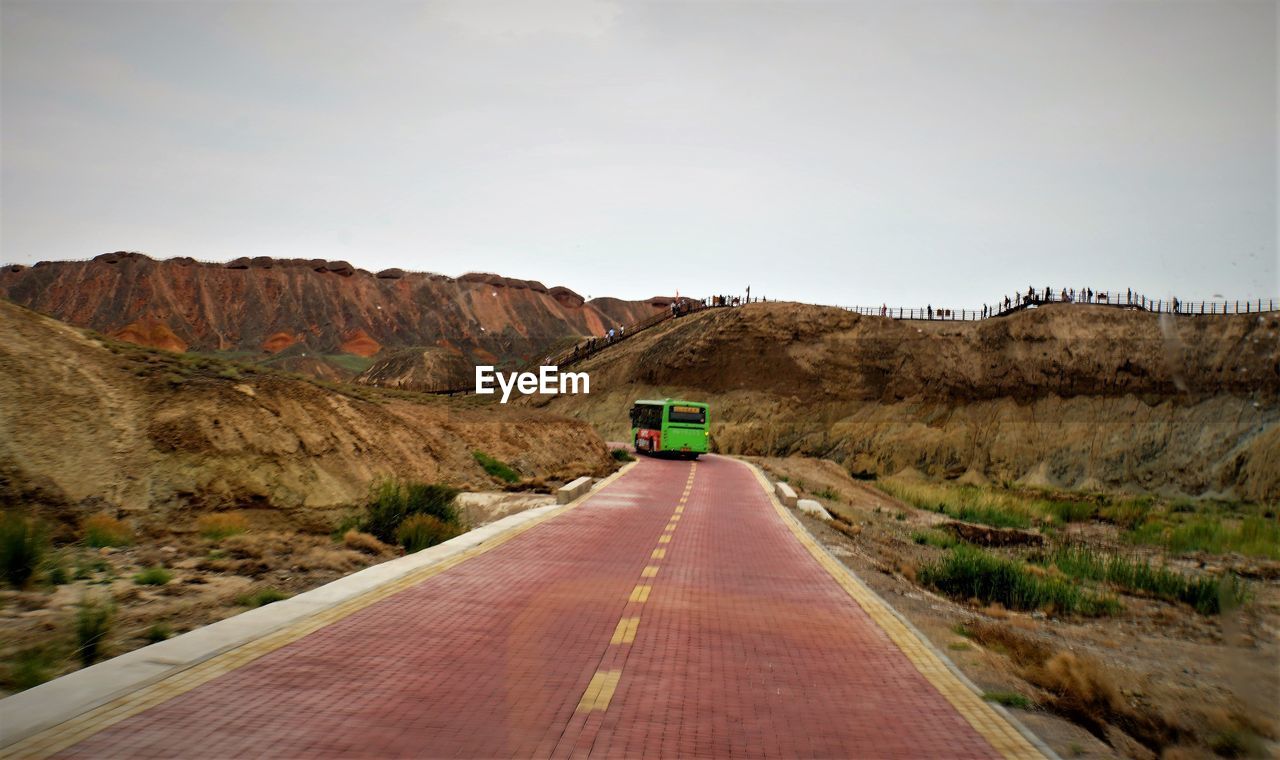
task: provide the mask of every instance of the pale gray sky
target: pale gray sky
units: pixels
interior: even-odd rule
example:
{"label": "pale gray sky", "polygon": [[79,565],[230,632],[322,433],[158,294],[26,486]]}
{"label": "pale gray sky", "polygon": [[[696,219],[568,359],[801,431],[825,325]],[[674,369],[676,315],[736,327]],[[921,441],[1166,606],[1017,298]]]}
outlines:
{"label": "pale gray sky", "polygon": [[822,303],[975,305],[1026,285],[1118,287],[1186,298],[1280,296],[1277,280],[1277,4],[1273,2],[886,2],[700,3],[528,2],[393,3],[5,2],[2,7],[0,261],[83,258],[117,248],[211,260],[258,255],[340,258],[372,270],[392,266],[457,275],[474,269],[568,285],[585,294],[630,297],[740,291]]}

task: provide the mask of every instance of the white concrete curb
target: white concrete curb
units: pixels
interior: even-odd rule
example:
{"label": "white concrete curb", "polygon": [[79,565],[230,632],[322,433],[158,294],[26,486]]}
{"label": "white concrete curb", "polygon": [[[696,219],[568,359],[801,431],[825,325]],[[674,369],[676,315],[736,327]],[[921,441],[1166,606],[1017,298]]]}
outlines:
{"label": "white concrete curb", "polygon": [[[162,642],[152,644],[64,676],[0,700],[0,749],[136,690],[374,590],[414,572],[435,565],[496,538],[563,506],[549,505],[514,514],[427,549],[375,565],[296,596],[230,617]],[[602,482],[602,486],[629,470],[633,462]],[[581,498],[588,498],[596,490],[590,489]]]}

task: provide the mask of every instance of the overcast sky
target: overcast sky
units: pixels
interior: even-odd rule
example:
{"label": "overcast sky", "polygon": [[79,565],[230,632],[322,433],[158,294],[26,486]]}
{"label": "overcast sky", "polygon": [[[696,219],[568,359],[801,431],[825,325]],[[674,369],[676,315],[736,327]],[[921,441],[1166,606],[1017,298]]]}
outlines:
{"label": "overcast sky", "polygon": [[257,255],[343,259],[372,270],[393,266],[450,274],[482,270],[569,286],[588,296],[740,292],[829,304],[976,305],[1026,285],[1132,287],[1154,295],[1253,297],[1280,295],[1277,279],[1277,4],[1273,2],[735,3],[224,3],[6,2],[2,4],[0,263],[79,258],[119,249],[211,260]]}

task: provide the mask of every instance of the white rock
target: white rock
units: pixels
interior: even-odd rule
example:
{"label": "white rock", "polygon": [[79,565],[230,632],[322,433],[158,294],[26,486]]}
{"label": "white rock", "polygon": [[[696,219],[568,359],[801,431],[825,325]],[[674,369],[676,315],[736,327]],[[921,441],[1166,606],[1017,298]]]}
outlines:
{"label": "white rock", "polygon": [[832,519],[830,515],[820,503],[814,500],[808,499],[799,499],[797,502],[797,507],[800,511],[828,521]]}

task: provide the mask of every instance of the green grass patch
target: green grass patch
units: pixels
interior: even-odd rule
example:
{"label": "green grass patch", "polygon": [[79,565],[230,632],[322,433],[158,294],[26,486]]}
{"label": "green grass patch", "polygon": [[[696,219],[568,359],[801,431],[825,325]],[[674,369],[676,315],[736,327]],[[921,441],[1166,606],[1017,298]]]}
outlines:
{"label": "green grass patch", "polygon": [[983,699],[988,701],[997,703],[1007,707],[1022,709],[1030,709],[1033,704],[1029,698],[1019,693],[1010,691],[995,691],[983,693]]}
{"label": "green grass patch", "polygon": [[624,449],[612,449],[610,452],[611,457],[615,460],[621,462],[627,462],[634,461],[635,457],[628,451]]}
{"label": "green grass patch", "polygon": [[964,543],[950,534],[936,530],[914,531],[911,536],[913,542],[919,545],[927,545],[942,549],[948,549]]}
{"label": "green grass patch", "polygon": [[1017,497],[970,485],[957,486],[884,480],[876,482],[876,486],[887,493],[917,508],[944,514],[954,519],[1002,528],[1028,528],[1035,513],[1025,500]]}
{"label": "green grass patch", "polygon": [[255,608],[290,598],[288,594],[273,588],[264,588],[248,594],[242,595],[236,598],[236,603],[243,606]]}
{"label": "green grass patch", "polygon": [[951,550],[939,561],[923,568],[919,576],[922,582],[958,599],[976,599],[984,603],[997,602],[1010,609],[1023,610],[1047,610],[1060,613],[1093,616],[1113,614],[1121,608],[1115,599],[1090,593],[1065,579],[1049,577],[1033,571],[1020,561],[1008,559],[969,546],[959,546]]}
{"label": "green grass patch", "polygon": [[1238,518],[1210,515],[1177,516],[1149,520],[1134,527],[1127,536],[1131,542],[1160,546],[1173,553],[1205,552],[1215,554],[1236,553],[1248,556],[1280,560],[1280,521],[1259,515],[1248,515]]}
{"label": "green grass patch", "polygon": [[134,575],[133,580],[135,584],[142,585],[159,586],[166,585],[172,578],[172,573],[162,567],[157,566],[146,569]]}
{"label": "green grass patch", "polygon": [[8,584],[16,588],[22,588],[27,585],[36,571],[42,564],[49,549],[48,539],[44,526],[34,519],[15,513],[6,512],[0,515],[0,572]]}
{"label": "green grass patch", "polygon": [[358,374],[362,373],[371,367],[376,360],[371,357],[365,357],[349,354],[324,354],[321,358],[327,362],[354,374]]}
{"label": "green grass patch", "polygon": [[1244,600],[1248,590],[1234,574],[1221,579],[1207,576],[1191,577],[1162,566],[1154,566],[1142,559],[1106,554],[1084,547],[1065,547],[1057,550],[1049,557],[1048,562],[1070,577],[1107,583],[1129,592],[1142,592],[1169,601],[1185,602],[1202,614],[1211,615],[1234,607]]}
{"label": "green grass patch", "polygon": [[472,456],[485,472],[491,476],[508,483],[517,483],[520,479],[520,474],[506,464],[481,451],[474,451]]}

